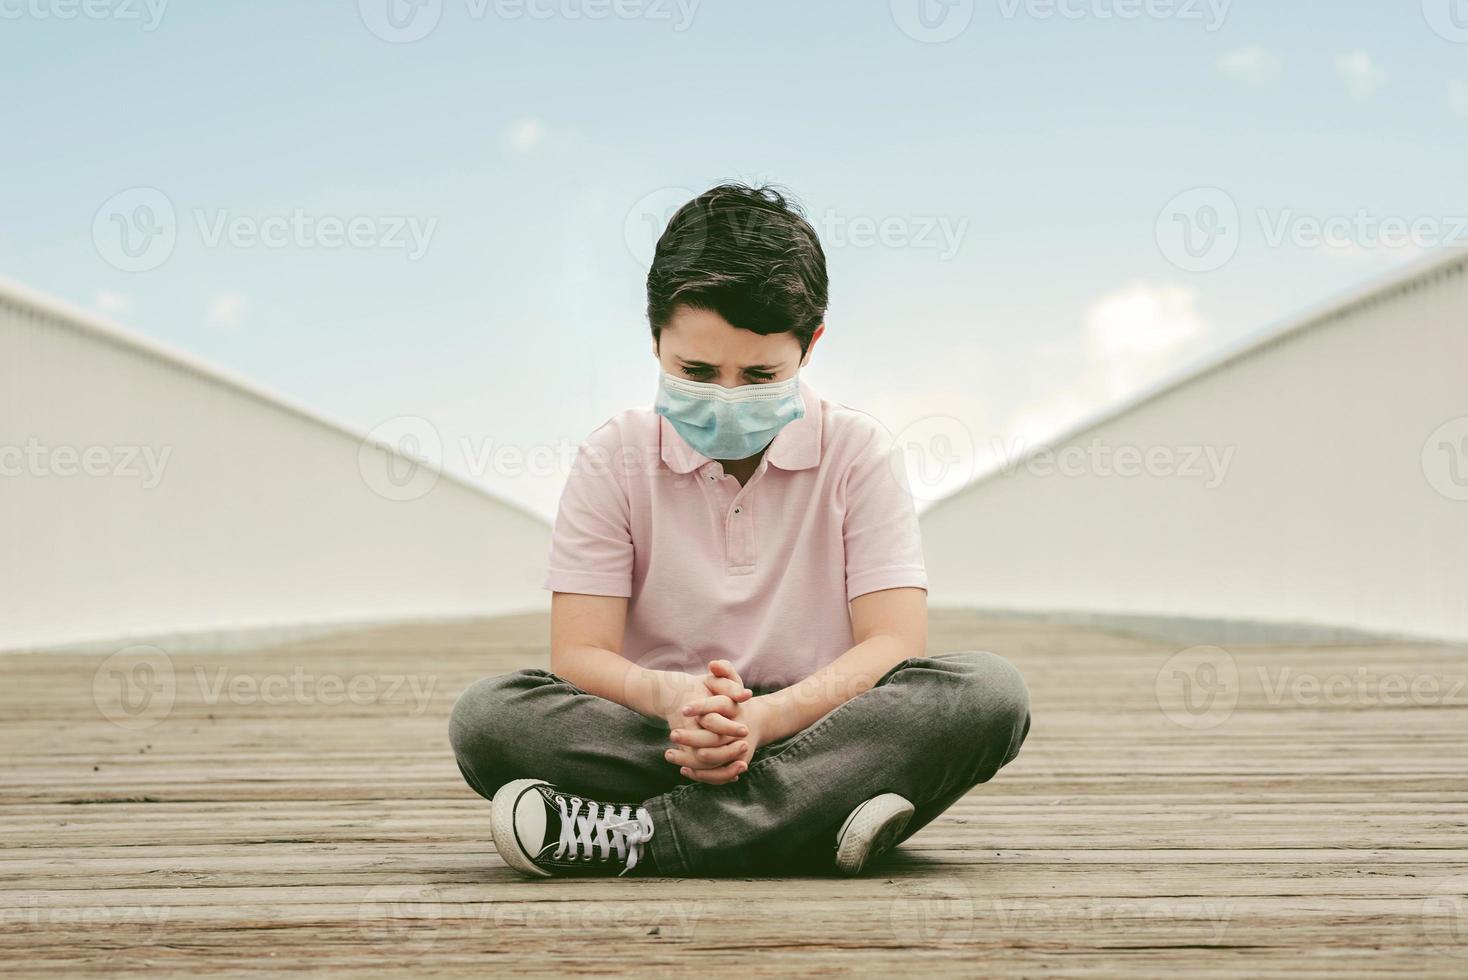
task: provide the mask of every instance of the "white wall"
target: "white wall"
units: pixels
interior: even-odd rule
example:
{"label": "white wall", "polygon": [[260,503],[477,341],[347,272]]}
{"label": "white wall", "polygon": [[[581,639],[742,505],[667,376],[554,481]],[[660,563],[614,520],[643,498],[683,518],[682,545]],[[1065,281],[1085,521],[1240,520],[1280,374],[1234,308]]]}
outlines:
{"label": "white wall", "polygon": [[[1468,640],[1468,275],[1460,253],[1433,257],[1380,286],[1272,331],[1260,342],[1056,440],[1050,448],[1120,448],[1157,449],[1151,474],[1107,476],[1087,461],[1078,476],[1044,471],[1044,456],[985,478],[928,509],[921,517],[934,603],[1027,611],[1061,610],[1325,625]],[[1190,446],[1232,454],[1218,484],[1168,471],[1164,451],[1180,464]]]}
{"label": "white wall", "polygon": [[454,616],[548,608],[548,594],[539,589],[550,531],[544,520],[466,483],[424,468],[341,427],[104,322],[8,283],[0,282],[0,650],[189,633],[214,646],[234,636],[358,621]]}

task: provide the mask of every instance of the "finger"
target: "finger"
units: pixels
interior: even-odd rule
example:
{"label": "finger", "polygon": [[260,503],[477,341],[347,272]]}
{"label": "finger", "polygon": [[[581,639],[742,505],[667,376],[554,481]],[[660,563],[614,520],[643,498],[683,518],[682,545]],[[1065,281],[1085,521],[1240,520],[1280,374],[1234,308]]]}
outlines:
{"label": "finger", "polygon": [[747,764],[742,761],[737,761],[728,765],[714,769],[699,770],[690,768],[685,766],[680,769],[681,774],[690,779],[695,781],[717,785],[730,783],[737,780],[741,774],[747,770]]}
{"label": "finger", "polygon": [[[684,729],[675,729],[670,732],[670,740],[676,744],[697,748],[724,745],[748,733],[734,732],[721,733],[707,728],[697,726]],[[741,727],[717,714],[704,717],[717,719],[722,723]]]}
{"label": "finger", "polygon": [[726,765],[740,759],[747,753],[748,747],[747,741],[736,741],[728,745],[693,749],[691,751],[696,763],[693,767],[706,769]]}
{"label": "finger", "polygon": [[[746,687],[740,676],[731,663],[726,660],[718,660],[710,663],[709,668],[711,674],[731,682],[739,688],[739,695],[730,694],[731,698],[737,702],[748,700],[754,693]],[[715,693],[730,693],[726,691]]]}
{"label": "finger", "polygon": [[699,717],[699,724],[702,730],[714,733],[727,737],[744,737],[748,735],[748,727],[740,721],[728,718],[720,714],[711,713]]}
{"label": "finger", "polygon": [[679,746],[665,750],[664,757],[666,761],[681,768],[686,768],[701,771],[727,764],[726,762],[712,763],[701,762],[696,755],[696,750],[692,748]]}
{"label": "finger", "polygon": [[682,714],[686,717],[700,716],[712,713],[717,713],[733,719],[738,709],[732,699],[724,695],[716,695],[691,702],[683,707]]}
{"label": "finger", "polygon": [[709,674],[703,678],[703,682],[710,695],[723,695],[729,697],[733,702],[738,703],[744,690],[743,686],[735,681]]}
{"label": "finger", "polygon": [[748,747],[746,742],[734,742],[728,745],[704,748],[696,748],[680,746],[665,750],[664,755],[665,760],[675,765],[700,771],[724,767],[746,755]]}
{"label": "finger", "polygon": [[730,661],[723,659],[710,662],[709,667],[709,671],[717,676],[728,679],[739,681],[739,677],[738,673]]}

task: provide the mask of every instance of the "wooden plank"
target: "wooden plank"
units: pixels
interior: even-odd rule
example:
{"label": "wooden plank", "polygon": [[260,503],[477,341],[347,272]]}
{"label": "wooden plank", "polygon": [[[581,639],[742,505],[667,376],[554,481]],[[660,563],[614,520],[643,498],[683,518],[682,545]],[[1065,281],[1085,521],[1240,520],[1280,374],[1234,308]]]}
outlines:
{"label": "wooden plank", "polygon": [[0,948],[8,973],[256,973],[260,970],[583,973],[733,971],[743,974],[925,972],[999,975],[1157,973],[1284,975],[1300,972],[1465,974],[1468,952],[1468,651],[1438,644],[1229,645],[1229,711],[1190,715],[1170,700],[1164,677],[1181,651],[1159,641],[1070,625],[992,620],[956,609],[933,612],[931,649],[993,649],[1022,667],[1032,692],[1036,722],[1021,758],[928,827],[867,878],[524,882],[502,865],[488,839],[486,804],[464,787],[447,749],[446,719],[457,693],[480,675],[546,663],[544,616],[394,627],[233,654],[168,656],[172,701],[156,718],[119,717],[101,654],[1,655]]}

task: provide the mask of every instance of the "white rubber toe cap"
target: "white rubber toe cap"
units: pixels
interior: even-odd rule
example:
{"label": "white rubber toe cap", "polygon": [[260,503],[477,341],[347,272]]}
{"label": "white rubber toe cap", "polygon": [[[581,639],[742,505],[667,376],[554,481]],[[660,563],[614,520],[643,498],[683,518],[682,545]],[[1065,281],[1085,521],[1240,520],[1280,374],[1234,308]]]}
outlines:
{"label": "white rubber toe cap", "polygon": [[905,828],[915,809],[912,803],[898,794],[888,793],[867,800],[852,811],[838,832],[835,863],[838,870],[848,875],[858,875],[868,862],[892,847]]}
{"label": "white rubber toe cap", "polygon": [[547,877],[550,873],[535,864],[534,857],[544,848],[547,825],[545,803],[540,793],[533,787],[546,784],[544,780],[522,779],[508,782],[496,792],[492,804],[492,834],[498,853],[508,866],[527,875]]}

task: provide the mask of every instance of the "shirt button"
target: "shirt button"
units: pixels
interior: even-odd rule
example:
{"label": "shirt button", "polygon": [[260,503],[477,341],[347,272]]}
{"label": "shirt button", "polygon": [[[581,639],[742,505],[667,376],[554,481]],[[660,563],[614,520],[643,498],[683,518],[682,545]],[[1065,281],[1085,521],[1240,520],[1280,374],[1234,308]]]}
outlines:
{"label": "shirt button", "polygon": [[735,507],[733,511],[734,515],[739,515],[741,512],[741,508],[737,507]]}

